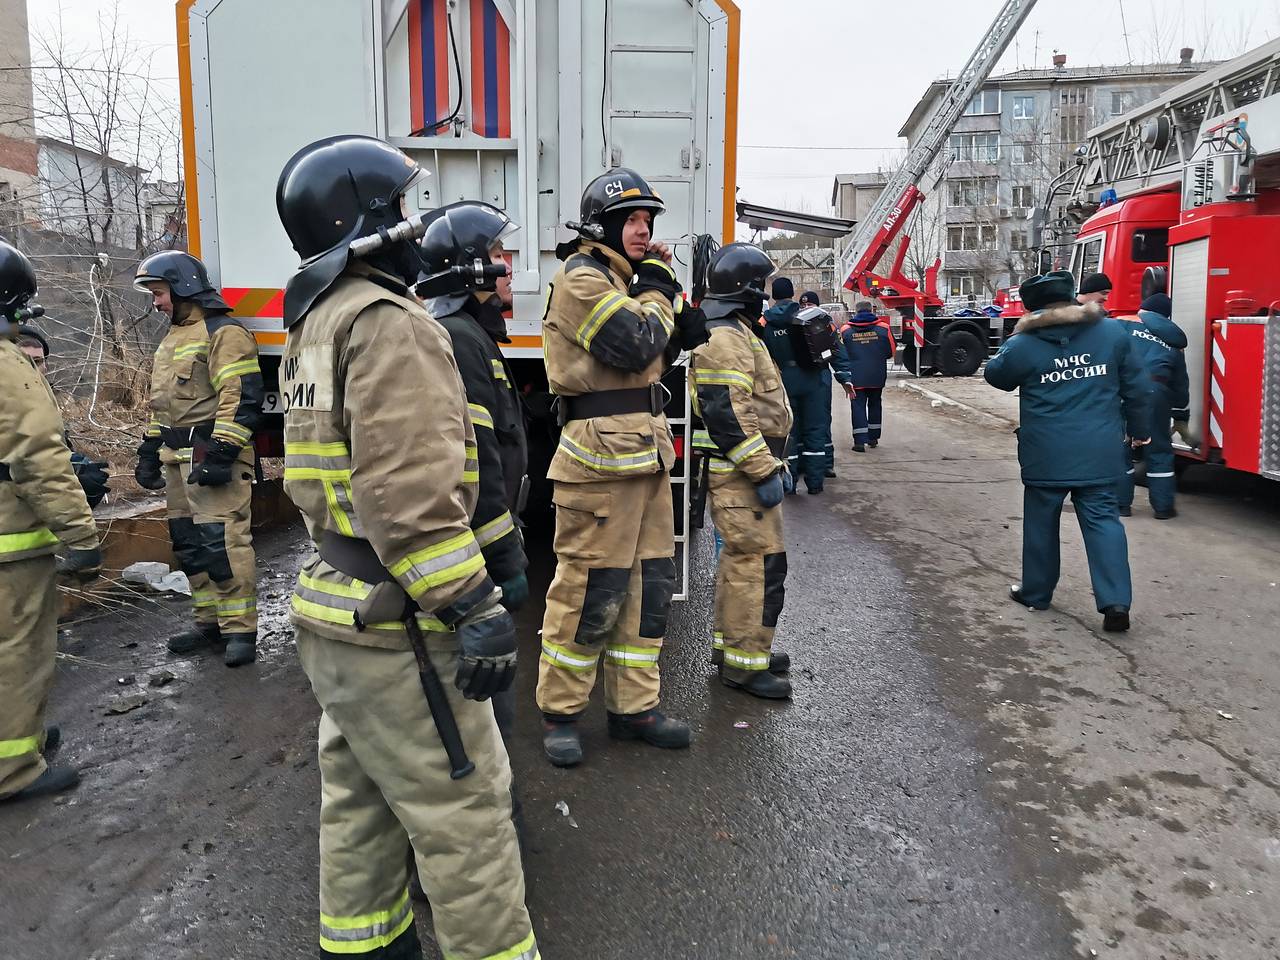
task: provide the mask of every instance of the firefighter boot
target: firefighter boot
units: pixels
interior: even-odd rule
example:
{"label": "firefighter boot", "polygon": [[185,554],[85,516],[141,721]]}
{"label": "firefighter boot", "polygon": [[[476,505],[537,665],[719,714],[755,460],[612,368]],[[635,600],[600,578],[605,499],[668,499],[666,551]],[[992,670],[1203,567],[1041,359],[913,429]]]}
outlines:
{"label": "firefighter boot", "polygon": [[[785,652],[772,652],[767,672],[777,675],[787,674],[791,668],[791,662],[789,654]],[[713,648],[711,656],[711,662],[713,666],[720,667],[723,663],[723,648]]]}
{"label": "firefighter boot", "polygon": [[792,685],[788,679],[776,675],[769,670],[751,671],[727,670],[721,666],[719,674],[721,682],[728,687],[741,690],[754,696],[764,699],[789,699],[792,694]]}
{"label": "firefighter boot", "polygon": [[637,714],[629,715],[608,713],[608,733],[611,738],[621,740],[641,740],[651,745],[666,749],[678,749],[687,748],[692,740],[688,723],[663,716],[655,707]]}
{"label": "firefighter boot", "polygon": [[543,746],[547,757],[554,766],[563,767],[575,766],[581,762],[583,757],[580,736],[576,721],[577,717],[543,713],[544,729]]}
{"label": "firefighter boot", "polygon": [[256,658],[256,634],[225,634],[226,646],[224,657],[224,664],[229,667],[235,667],[252,663]]}
{"label": "firefighter boot", "polygon": [[217,624],[198,622],[193,628],[170,637],[166,644],[169,652],[176,654],[187,654],[208,646],[215,646],[221,642],[221,635]]}
{"label": "firefighter boot", "polygon": [[7,802],[31,799],[63,792],[76,786],[80,780],[79,772],[74,768],[62,766],[50,766],[33,782],[3,800]]}

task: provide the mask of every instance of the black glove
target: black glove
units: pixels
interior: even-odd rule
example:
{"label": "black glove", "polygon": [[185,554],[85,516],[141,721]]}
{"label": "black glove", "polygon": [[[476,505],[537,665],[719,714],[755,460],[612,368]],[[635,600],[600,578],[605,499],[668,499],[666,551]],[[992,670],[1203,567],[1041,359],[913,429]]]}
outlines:
{"label": "black glove", "polygon": [[465,698],[480,701],[485,700],[509,688],[514,680],[517,656],[517,649],[515,625],[511,616],[499,601],[499,594],[496,590],[492,596],[468,613],[456,628],[460,658],[455,683]]}
{"label": "black glove", "polygon": [[188,479],[188,484],[198,484],[202,486],[221,486],[230,483],[241,447],[221,439],[215,439],[210,442],[203,460],[193,470]]}
{"label": "black glove", "polygon": [[528,599],[530,592],[529,584],[526,574],[521,572],[499,585],[502,591],[501,603],[509,612],[514,612],[522,607]]}
{"label": "black glove", "polygon": [[97,506],[109,491],[108,482],[107,462],[90,460],[80,453],[72,452],[71,459],[73,470],[82,487],[91,508]]}
{"label": "black glove", "polygon": [[57,555],[55,559],[55,568],[58,575],[73,579],[81,584],[87,584],[98,578],[101,572],[102,560],[100,549],[96,547],[90,549],[70,549],[64,554]]}
{"label": "black glove", "polygon": [[682,349],[691,351],[698,346],[709,341],[709,333],[707,329],[707,318],[701,309],[693,306],[682,298],[678,298],[675,302],[675,322]]}
{"label": "black glove", "polygon": [[632,297],[654,289],[663,294],[668,300],[673,302],[682,289],[672,268],[655,255],[646,257],[636,268],[631,290]]}
{"label": "black glove", "polygon": [[756,494],[761,504],[768,509],[778,506],[782,501],[785,495],[784,482],[782,478],[782,471],[777,471],[768,478],[756,485]]}
{"label": "black glove", "polygon": [[159,490],[164,488],[164,482],[159,453],[162,443],[159,437],[145,437],[137,449],[139,460],[134,473],[137,483],[146,490]]}

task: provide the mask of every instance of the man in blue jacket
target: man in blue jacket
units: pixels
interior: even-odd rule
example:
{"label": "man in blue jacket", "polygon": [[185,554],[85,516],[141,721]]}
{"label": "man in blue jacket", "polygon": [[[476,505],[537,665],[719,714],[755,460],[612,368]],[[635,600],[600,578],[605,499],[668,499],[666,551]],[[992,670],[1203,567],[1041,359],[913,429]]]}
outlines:
{"label": "man in blue jacket", "polygon": [[[1146,461],[1149,498],[1155,518],[1162,520],[1176,518],[1174,456],[1170,428],[1171,421],[1183,433],[1188,432],[1189,380],[1183,350],[1187,344],[1187,336],[1171,321],[1172,303],[1167,294],[1159,293],[1144,299],[1136,318],[1125,318],[1134,353],[1141,359],[1148,375],[1151,404],[1149,426],[1151,441],[1142,452]],[[1134,496],[1134,467],[1131,447],[1126,443],[1121,450],[1126,455],[1127,470],[1117,488],[1121,516],[1131,516]]]}
{"label": "man in blue jacket", "polygon": [[[830,375],[825,364],[819,366],[809,365],[801,328],[795,321],[802,308],[794,299],[794,286],[789,278],[779,277],[773,280],[770,291],[775,304],[765,311],[763,339],[768,352],[779,369],[795,421],[790,439],[788,460],[791,475],[797,487],[802,475],[809,494],[821,494],[826,476],[826,446],[830,428]],[[838,367],[836,375],[844,384],[849,375]]]}
{"label": "man in blue jacket", "polygon": [[1104,317],[1100,306],[1076,304],[1073,276],[1064,270],[1032,278],[1021,285],[1022,300],[1029,312],[985,368],[985,379],[998,389],[1020,392],[1019,458],[1024,491],[1022,583],[1010,588],[1011,599],[1035,611],[1049,608],[1060,573],[1060,518],[1065,497],[1070,493],[1084,539],[1096,603],[1108,632],[1128,630],[1132,592],[1125,531],[1119,519],[1115,488],[1124,469],[1120,443],[1127,434],[1135,446],[1149,443],[1149,394],[1146,374],[1123,322]]}
{"label": "man in blue jacket", "polygon": [[896,346],[889,326],[876,315],[870,301],[858,301],[854,315],[841,329],[842,344],[848,359],[854,393],[850,401],[854,452],[865,452],[866,446],[877,447],[882,431],[882,395],[887,379],[887,361],[893,358]]}

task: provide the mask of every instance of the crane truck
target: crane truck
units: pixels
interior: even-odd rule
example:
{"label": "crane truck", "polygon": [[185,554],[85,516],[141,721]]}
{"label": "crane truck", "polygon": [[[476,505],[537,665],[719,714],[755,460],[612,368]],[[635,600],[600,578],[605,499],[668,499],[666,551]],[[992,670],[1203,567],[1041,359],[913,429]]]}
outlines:
{"label": "crane truck", "polygon": [[1065,209],[1081,222],[1070,250],[1069,267],[1079,282],[1087,273],[1105,272],[1114,284],[1108,307],[1118,315],[1133,314],[1148,294],[1167,291],[1173,302],[1173,320],[1188,336],[1186,359],[1191,382],[1191,438],[1175,443],[1180,467],[1206,461],[1280,481],[1280,274],[1275,267],[1280,245],[1280,40],[1274,40],[1164,92],[1159,98],[1088,132]]}
{"label": "crane truck", "polygon": [[[613,166],[633,166],[662,194],[667,210],[656,222],[656,237],[673,248],[683,284],[689,290],[696,235],[732,240],[734,228],[739,10],[728,0],[308,0],[176,0],[189,249],[203,260],[230,305],[257,340],[268,388],[267,428],[257,440],[262,455],[280,456],[284,449],[277,372],[285,340],[282,288],[298,262],[276,216],[274,198],[278,173],[294,152],[311,141],[341,132],[380,136],[405,151],[430,173],[410,199],[413,214],[469,197],[502,207],[522,229],[505,244],[511,253],[514,302],[507,353],[531,413],[531,477],[549,461],[554,440],[541,338],[544,292],[558,267],[553,250],[571,234],[560,225],[575,219],[584,183]],[[687,394],[675,368],[669,410],[681,460],[673,474],[682,579],[687,584],[689,479]]]}

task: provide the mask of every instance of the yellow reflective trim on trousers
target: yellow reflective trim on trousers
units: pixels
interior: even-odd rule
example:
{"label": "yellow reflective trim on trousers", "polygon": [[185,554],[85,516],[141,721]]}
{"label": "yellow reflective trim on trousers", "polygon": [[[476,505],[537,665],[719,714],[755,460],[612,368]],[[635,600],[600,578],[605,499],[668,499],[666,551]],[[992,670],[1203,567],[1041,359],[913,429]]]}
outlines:
{"label": "yellow reflective trim on trousers", "polygon": [[624,294],[613,291],[599,298],[593,309],[576,331],[576,339],[583,348],[589,350],[595,335],[608,319],[626,302],[627,298]]}
{"label": "yellow reflective trim on trousers", "polygon": [[740,464],[757,451],[766,447],[766,442],[761,433],[757,432],[729,450],[726,457],[736,464]]}
{"label": "yellow reflective trim on trousers", "polygon": [[755,653],[746,651],[725,644],[723,648],[725,664],[738,669],[749,670],[767,670],[770,660],[769,652]]}
{"label": "yellow reflective trim on trousers", "polygon": [[700,385],[740,385],[750,392],[754,389],[754,376],[741,371],[725,369],[697,369],[695,373],[695,380]]}
{"label": "yellow reflective trim on trousers", "polygon": [[39,748],[40,734],[32,736],[8,740],[0,740],[0,758],[13,758],[36,752]]}
{"label": "yellow reflective trim on trousers", "polygon": [[321,913],[320,918],[321,927],[320,944],[326,950],[333,953],[350,954],[368,953],[386,946],[403,934],[413,924],[413,913],[409,904],[406,892],[391,909],[354,917],[336,917]]}
{"label": "yellow reflective trim on trousers", "polygon": [[542,659],[554,665],[576,672],[588,672],[596,668],[599,657],[598,651],[590,660],[580,655],[570,652],[567,648],[543,639],[542,646]]}
{"label": "yellow reflective trim on trousers", "polygon": [[210,607],[215,607],[217,603],[216,597],[211,590],[196,590],[193,594],[193,604],[195,608]]}
{"label": "yellow reflective trim on trousers", "polygon": [[[530,932],[527,937],[514,946],[498,953],[487,955],[479,960],[539,960],[540,955],[535,940],[534,932]],[[458,955],[444,953],[445,960],[465,960]]]}
{"label": "yellow reflective trim on trousers", "polygon": [[494,423],[491,415],[487,408],[482,405],[474,403],[467,403],[471,421],[474,426],[482,426],[494,429]]}
{"label": "yellow reflective trim on trousers", "polygon": [[623,472],[651,468],[658,465],[659,458],[656,446],[635,454],[613,456],[600,453],[581,446],[562,434],[559,443],[558,449],[563,451],[575,460],[599,470],[613,472]]}
{"label": "yellow reflective trim on trousers", "polygon": [[659,661],[660,647],[644,647],[621,645],[606,645],[604,652],[605,656],[608,660],[621,667],[636,668],[656,667]]}
{"label": "yellow reflective trim on trousers", "polygon": [[477,541],[481,547],[487,546],[515,531],[515,522],[509,511],[505,511],[497,517],[487,522],[474,530]]}
{"label": "yellow reflective trim on trousers", "polygon": [[19,533],[0,534],[0,556],[13,553],[17,553],[57,544],[60,540],[47,528],[41,528],[36,530]]}
{"label": "yellow reflective trim on trousers", "polygon": [[724,634],[720,631],[714,631],[713,634],[712,643],[713,649],[724,650]]}
{"label": "yellow reflective trim on trousers", "polygon": [[212,375],[211,384],[215,389],[219,389],[229,379],[252,373],[260,373],[261,371],[258,360],[254,358],[234,362],[221,368]]}
{"label": "yellow reflective trim on trousers", "polygon": [[224,616],[229,616],[241,613],[256,612],[257,606],[256,598],[237,598],[228,600],[218,599],[216,603],[218,614]]}

